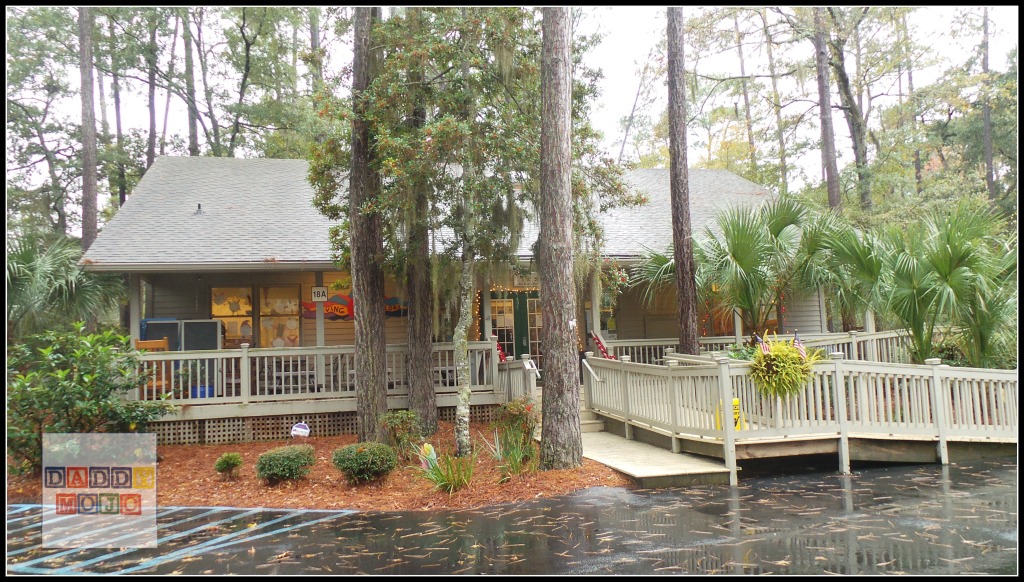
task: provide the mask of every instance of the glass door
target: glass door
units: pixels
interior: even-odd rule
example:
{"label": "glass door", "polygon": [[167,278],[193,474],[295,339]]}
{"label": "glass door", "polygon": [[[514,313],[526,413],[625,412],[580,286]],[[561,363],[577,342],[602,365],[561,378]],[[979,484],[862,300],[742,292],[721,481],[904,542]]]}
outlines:
{"label": "glass door", "polygon": [[492,333],[497,336],[498,342],[508,359],[514,359],[516,354],[515,347],[515,329],[513,305],[513,299],[491,299],[491,325]]}

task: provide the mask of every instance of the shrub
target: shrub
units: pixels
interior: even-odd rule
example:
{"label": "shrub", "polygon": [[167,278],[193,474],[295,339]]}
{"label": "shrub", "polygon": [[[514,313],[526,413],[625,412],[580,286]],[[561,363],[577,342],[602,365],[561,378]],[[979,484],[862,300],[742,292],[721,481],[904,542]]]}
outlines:
{"label": "shrub", "polygon": [[483,439],[485,445],[498,462],[501,475],[499,483],[507,482],[513,476],[523,472],[536,470],[537,461],[536,446],[531,439],[524,439],[520,432],[506,427],[500,430],[495,428],[495,435],[493,444]]}
{"label": "shrub", "polygon": [[128,337],[112,331],[86,334],[84,324],[78,323],[72,332],[53,331],[29,337],[22,343],[8,347],[7,389],[8,421],[8,455],[17,465],[11,469],[37,471],[41,469],[42,455],[41,434],[47,433],[146,432],[150,423],[174,408],[170,403],[128,400],[124,397],[147,383],[146,377],[137,373],[139,365],[138,352],[131,348]]}
{"label": "shrub", "polygon": [[243,463],[242,456],[238,453],[225,453],[217,459],[214,466],[215,470],[222,475],[223,479],[232,479],[237,477],[238,469]]}
{"label": "shrub", "polygon": [[411,460],[416,454],[416,450],[422,437],[418,415],[412,410],[394,410],[381,415],[380,422],[386,436],[387,442],[393,448],[398,458],[403,461]]}
{"label": "shrub", "polygon": [[311,466],[315,464],[314,447],[308,445],[294,445],[279,447],[262,454],[258,459],[256,466],[257,478],[267,481],[268,485],[272,486],[284,480],[295,480],[305,477],[308,473]]}
{"label": "shrub", "polygon": [[[423,452],[419,453],[423,463],[422,476],[433,483],[435,489],[445,491],[450,495],[455,491],[466,486],[471,482],[477,457],[475,452],[467,457],[455,457],[448,455],[442,455],[436,458],[432,455],[433,451],[431,447],[429,455]],[[427,443],[423,448],[430,447]]]}
{"label": "shrub", "polygon": [[350,484],[357,485],[362,482],[368,482],[378,480],[392,471],[397,465],[397,457],[394,449],[384,443],[364,442],[343,447],[334,451],[333,456],[333,463],[336,468],[343,473]]}
{"label": "shrub", "polygon": [[805,385],[810,378],[812,365],[821,359],[821,351],[813,348],[807,349],[807,359],[803,358],[795,347],[790,342],[769,341],[765,339],[771,349],[767,355],[758,348],[750,367],[750,375],[755,385],[763,394],[781,397],[798,393]]}
{"label": "shrub", "polygon": [[517,434],[526,441],[530,441],[539,422],[539,412],[534,405],[533,401],[528,397],[520,397],[501,405],[496,419],[493,424],[500,432],[509,432],[510,436]]}

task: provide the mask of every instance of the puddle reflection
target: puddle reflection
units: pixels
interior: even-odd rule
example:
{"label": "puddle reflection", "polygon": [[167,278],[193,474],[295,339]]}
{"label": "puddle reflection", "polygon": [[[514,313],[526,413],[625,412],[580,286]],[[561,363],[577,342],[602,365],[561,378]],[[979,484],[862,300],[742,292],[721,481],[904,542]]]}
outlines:
{"label": "puddle reflection", "polygon": [[1017,469],[1015,459],[998,459],[951,466],[926,465],[864,469],[847,476],[831,473],[745,479],[738,487],[712,486],[636,491],[601,487],[554,499],[476,510],[426,513],[341,513],[270,510],[231,515],[222,510],[178,509],[161,516],[160,547],[107,554],[100,550],[84,550],[57,556],[51,550],[32,550],[30,516],[9,510],[8,539],[8,572],[192,574],[752,574],[1017,574]]}

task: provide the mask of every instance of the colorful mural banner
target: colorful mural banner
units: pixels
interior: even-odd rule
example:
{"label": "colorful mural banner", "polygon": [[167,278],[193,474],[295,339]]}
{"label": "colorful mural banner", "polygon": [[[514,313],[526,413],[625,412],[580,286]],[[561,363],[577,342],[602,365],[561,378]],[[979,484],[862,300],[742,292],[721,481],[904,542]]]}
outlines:
{"label": "colorful mural banner", "polygon": [[[349,321],[353,319],[354,315],[354,310],[353,301],[350,296],[342,294],[336,294],[324,301],[324,315],[325,319],[333,321],[340,320]],[[302,302],[303,311],[302,318],[316,319],[316,302]]]}
{"label": "colorful mural banner", "polygon": [[[350,321],[354,319],[354,304],[351,296],[342,294],[336,294],[324,301],[324,313],[325,319],[333,321],[341,320]],[[385,317],[408,317],[408,303],[396,297],[385,297]],[[302,302],[303,311],[302,318],[316,319],[316,302]]]}

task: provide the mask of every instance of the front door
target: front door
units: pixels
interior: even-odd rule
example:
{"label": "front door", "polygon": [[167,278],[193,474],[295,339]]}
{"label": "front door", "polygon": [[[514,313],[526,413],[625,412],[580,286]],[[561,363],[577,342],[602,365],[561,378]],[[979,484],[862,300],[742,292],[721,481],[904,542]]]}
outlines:
{"label": "front door", "polygon": [[542,332],[539,296],[537,291],[516,291],[491,291],[491,328],[507,357],[518,359],[523,354],[529,354],[538,367],[542,369],[541,336]]}

